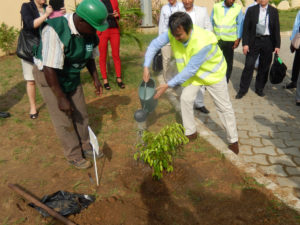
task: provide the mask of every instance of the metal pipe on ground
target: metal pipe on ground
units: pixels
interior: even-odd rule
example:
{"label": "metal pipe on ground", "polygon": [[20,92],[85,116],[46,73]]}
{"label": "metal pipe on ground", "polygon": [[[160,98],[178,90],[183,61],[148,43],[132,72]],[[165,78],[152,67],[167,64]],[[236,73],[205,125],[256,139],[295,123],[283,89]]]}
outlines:
{"label": "metal pipe on ground", "polygon": [[20,186],[13,184],[8,184],[8,187],[12,189],[12,190],[16,192],[27,200],[33,203],[37,206],[45,210],[50,215],[59,221],[67,225],[76,225],[76,224],[58,213],[54,210],[41,202],[37,199],[28,193],[23,190]]}

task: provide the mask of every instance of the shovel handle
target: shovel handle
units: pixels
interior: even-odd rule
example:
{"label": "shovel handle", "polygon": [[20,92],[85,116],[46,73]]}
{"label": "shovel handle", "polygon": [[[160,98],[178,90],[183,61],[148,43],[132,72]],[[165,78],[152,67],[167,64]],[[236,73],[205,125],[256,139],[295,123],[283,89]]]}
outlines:
{"label": "shovel handle", "polygon": [[12,189],[12,190],[16,192],[27,200],[34,203],[37,206],[43,209],[50,215],[61,222],[67,225],[76,225],[76,224],[58,213],[51,208],[47,206],[31,195],[23,190],[17,185],[13,184],[8,184],[8,187]]}

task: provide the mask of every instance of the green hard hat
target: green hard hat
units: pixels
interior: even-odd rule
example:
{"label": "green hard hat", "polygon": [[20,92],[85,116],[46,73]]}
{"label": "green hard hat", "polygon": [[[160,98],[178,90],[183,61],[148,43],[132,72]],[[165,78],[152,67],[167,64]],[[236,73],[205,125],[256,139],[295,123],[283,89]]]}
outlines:
{"label": "green hard hat", "polygon": [[107,29],[108,28],[108,24],[106,20],[108,13],[106,8],[104,4],[99,0],[84,0],[77,6],[76,11],[77,15],[83,19],[98,31],[103,31]]}

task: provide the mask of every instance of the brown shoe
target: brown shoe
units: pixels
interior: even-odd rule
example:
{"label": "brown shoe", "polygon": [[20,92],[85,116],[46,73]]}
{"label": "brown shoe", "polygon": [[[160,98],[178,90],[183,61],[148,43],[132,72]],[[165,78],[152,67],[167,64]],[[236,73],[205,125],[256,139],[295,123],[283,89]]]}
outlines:
{"label": "brown shoe", "polygon": [[186,136],[189,140],[190,141],[197,139],[197,132],[194,133],[190,135],[186,135]]}
{"label": "brown shoe", "polygon": [[228,148],[232,151],[237,155],[238,155],[239,151],[239,147],[238,142],[234,142],[236,143],[229,144]]}
{"label": "brown shoe", "polygon": [[77,160],[73,160],[69,161],[68,162],[76,168],[79,169],[87,169],[91,167],[92,166],[91,162],[88,161],[82,158],[82,159]]}

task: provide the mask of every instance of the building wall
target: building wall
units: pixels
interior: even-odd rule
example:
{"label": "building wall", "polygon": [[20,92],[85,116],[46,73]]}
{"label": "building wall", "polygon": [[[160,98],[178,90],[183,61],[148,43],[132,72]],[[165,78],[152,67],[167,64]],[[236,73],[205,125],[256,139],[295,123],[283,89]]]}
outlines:
{"label": "building wall", "polygon": [[[21,7],[24,2],[29,2],[29,0],[8,0],[4,2],[2,2],[0,9],[0,23],[4,22],[5,23],[10,26],[13,26],[19,29],[21,28],[21,18],[20,11]],[[82,0],[65,0],[65,5],[67,9],[67,12],[72,12],[75,8],[75,2],[79,3]],[[4,55],[4,54],[0,49],[0,56]]]}
{"label": "building wall", "polygon": [[[29,0],[7,0],[9,1],[2,2],[2,4],[0,8],[0,23],[4,22],[10,26],[13,26],[19,29],[21,26],[21,20],[20,11],[21,7],[24,2],[29,2]],[[65,5],[67,9],[68,12],[71,12],[75,7],[75,0],[65,0]],[[80,0],[76,0],[77,3],[81,1]]]}

